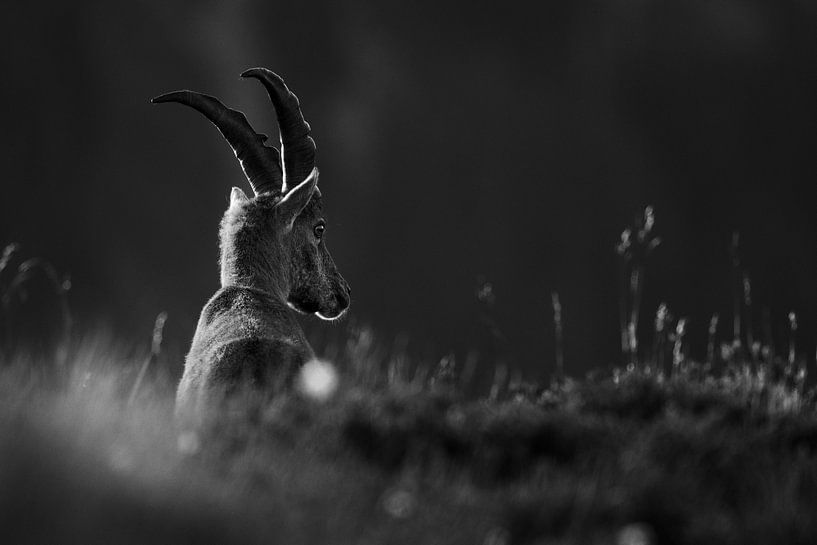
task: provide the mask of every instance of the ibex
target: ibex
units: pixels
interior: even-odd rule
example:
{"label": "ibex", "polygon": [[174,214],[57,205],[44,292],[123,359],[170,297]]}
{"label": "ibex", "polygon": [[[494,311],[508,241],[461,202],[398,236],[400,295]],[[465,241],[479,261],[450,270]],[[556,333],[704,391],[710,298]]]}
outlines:
{"label": "ibex", "polygon": [[286,384],[303,364],[315,356],[292,311],[315,315],[326,320],[338,319],[350,305],[350,288],[338,271],[325,245],[324,234],[326,224],[322,214],[321,194],[317,187],[318,171],[315,167],[315,145],[297,99],[278,75],[264,68],[253,68],[240,75],[245,78],[256,78],[265,87],[277,115],[281,150],[264,145],[267,136],[254,132],[243,113],[228,108],[214,97],[187,90],[167,93],[152,99],[153,103],[177,102],[191,107],[203,114],[217,127],[232,148],[254,193],[252,199],[236,186],[232,189],[229,206],[220,224],[221,287],[203,307],[175,399],[178,415],[196,414],[233,392],[248,387],[263,390],[274,384]]}

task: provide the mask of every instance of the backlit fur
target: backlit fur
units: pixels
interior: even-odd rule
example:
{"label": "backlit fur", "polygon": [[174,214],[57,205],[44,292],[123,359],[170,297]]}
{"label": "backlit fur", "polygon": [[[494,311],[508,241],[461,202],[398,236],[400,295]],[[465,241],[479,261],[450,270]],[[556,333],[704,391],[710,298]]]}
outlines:
{"label": "backlit fur", "polygon": [[323,240],[315,237],[314,227],[323,220],[320,193],[314,185],[306,197],[308,203],[294,213],[279,193],[266,193],[250,199],[237,189],[233,190],[230,205],[221,222],[220,235],[221,259],[221,286],[202,311],[177,394],[177,411],[184,414],[200,413],[203,408],[216,406],[227,394],[246,389],[267,390],[288,384],[301,365],[313,358],[314,354],[296,319],[294,310],[328,319],[338,318],[349,305],[349,286],[338,272]]}

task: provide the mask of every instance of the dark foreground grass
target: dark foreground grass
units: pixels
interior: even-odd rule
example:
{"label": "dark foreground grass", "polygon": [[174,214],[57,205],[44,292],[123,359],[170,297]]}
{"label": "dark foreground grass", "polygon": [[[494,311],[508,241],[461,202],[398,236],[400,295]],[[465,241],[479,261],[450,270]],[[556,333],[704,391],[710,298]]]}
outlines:
{"label": "dark foreground grass", "polygon": [[234,407],[196,432],[179,428],[172,419],[173,381],[152,369],[129,405],[130,392],[144,360],[94,342],[78,350],[71,366],[54,374],[23,360],[4,366],[0,381],[0,543],[28,543],[407,543],[515,544],[519,543],[720,544],[817,543],[817,419],[812,401],[762,368],[761,375],[738,367],[720,377],[699,373],[693,365],[670,379],[639,371],[503,395],[492,401],[463,399],[450,380],[408,381],[369,369],[361,361],[343,373],[335,394],[323,402],[297,392],[281,395],[264,407],[250,403]]}

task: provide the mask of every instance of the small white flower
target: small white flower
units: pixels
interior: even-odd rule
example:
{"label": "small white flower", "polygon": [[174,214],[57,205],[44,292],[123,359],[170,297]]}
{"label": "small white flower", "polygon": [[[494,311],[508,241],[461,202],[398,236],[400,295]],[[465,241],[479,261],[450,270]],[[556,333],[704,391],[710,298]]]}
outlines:
{"label": "small white flower", "polygon": [[200,450],[201,444],[198,434],[194,431],[185,431],[178,436],[177,445],[179,452],[185,455],[194,455]]}
{"label": "small white flower", "polygon": [[618,533],[616,541],[617,545],[651,545],[653,542],[653,533],[651,528],[647,525],[643,523],[632,523],[622,527]]}
{"label": "small white flower", "polygon": [[337,389],[339,380],[338,374],[335,368],[331,363],[314,359],[305,364],[301,369],[297,382],[297,386],[300,392],[306,396],[317,401],[326,401],[334,394]]}
{"label": "small white flower", "polygon": [[395,518],[407,518],[412,514],[416,506],[416,500],[413,494],[409,491],[403,488],[395,488],[386,492],[382,500],[383,509],[390,515]]}

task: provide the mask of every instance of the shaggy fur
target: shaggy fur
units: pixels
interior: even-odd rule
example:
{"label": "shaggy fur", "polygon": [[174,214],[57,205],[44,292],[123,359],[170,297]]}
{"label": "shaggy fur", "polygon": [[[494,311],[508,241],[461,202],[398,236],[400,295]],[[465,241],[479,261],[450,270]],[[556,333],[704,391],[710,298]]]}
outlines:
{"label": "shaggy fur", "polygon": [[337,319],[349,305],[349,287],[338,271],[323,241],[315,235],[315,226],[323,223],[320,193],[316,190],[317,170],[313,175],[284,198],[279,194],[265,194],[249,199],[239,189],[234,189],[230,205],[221,222],[221,287],[203,309],[185,366],[185,370],[177,394],[177,410],[182,414],[197,414],[207,407],[217,406],[226,396],[247,388],[267,391],[288,383],[303,363],[315,356],[295,317],[293,310],[317,315],[325,319]]}

